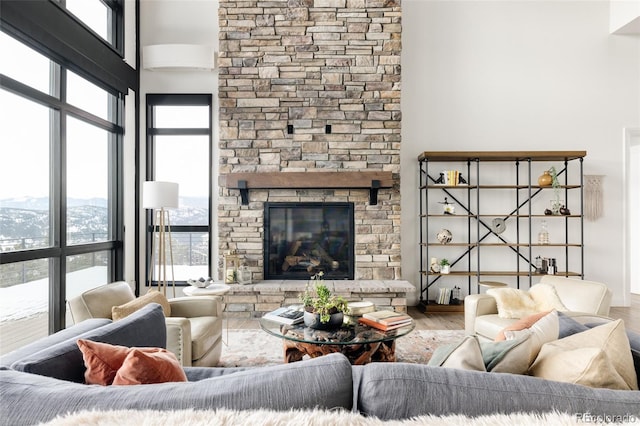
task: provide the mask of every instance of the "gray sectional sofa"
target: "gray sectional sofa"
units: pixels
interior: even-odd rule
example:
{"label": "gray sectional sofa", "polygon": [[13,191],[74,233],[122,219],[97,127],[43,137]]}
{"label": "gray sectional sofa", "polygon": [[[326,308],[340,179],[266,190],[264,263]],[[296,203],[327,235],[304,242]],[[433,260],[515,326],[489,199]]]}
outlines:
{"label": "gray sectional sofa", "polygon": [[363,366],[351,366],[346,358],[338,353],[292,364],[255,368],[223,368],[185,367],[188,382],[124,386],[83,385],[84,364],[75,340],[79,338],[126,346],[164,346],[166,342],[164,319],[160,305],[150,305],[120,321],[89,320],[47,337],[0,358],[0,424],[27,425],[48,421],[59,415],[82,410],[113,410],[134,409],[161,410],[225,408],[239,410],[266,408],[276,410],[315,408],[329,409],[340,408],[383,419],[403,419],[427,414],[446,415],[455,413],[470,416],[500,413],[531,412],[539,413],[553,411],[614,416],[640,416],[640,392],[597,389],[517,375],[467,371],[400,363],[374,363]]}

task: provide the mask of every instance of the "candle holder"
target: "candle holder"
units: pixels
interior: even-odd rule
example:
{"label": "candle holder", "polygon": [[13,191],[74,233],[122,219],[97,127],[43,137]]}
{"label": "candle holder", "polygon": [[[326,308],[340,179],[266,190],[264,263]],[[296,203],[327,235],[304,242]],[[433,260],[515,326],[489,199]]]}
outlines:
{"label": "candle holder", "polygon": [[223,267],[224,275],[224,280],[226,284],[232,284],[237,282],[239,263],[239,257],[234,249],[223,255],[224,261]]}

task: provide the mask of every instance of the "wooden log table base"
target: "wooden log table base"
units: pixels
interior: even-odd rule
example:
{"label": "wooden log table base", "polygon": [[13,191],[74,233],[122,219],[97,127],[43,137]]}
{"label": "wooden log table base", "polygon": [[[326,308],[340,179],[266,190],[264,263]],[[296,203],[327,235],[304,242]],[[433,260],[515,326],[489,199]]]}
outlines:
{"label": "wooden log table base", "polygon": [[287,363],[301,361],[304,355],[308,355],[313,358],[333,353],[339,352],[343,354],[348,358],[352,365],[361,365],[373,362],[396,362],[395,349],[395,339],[370,343],[346,345],[316,344],[299,342],[288,340],[283,341],[284,362]]}

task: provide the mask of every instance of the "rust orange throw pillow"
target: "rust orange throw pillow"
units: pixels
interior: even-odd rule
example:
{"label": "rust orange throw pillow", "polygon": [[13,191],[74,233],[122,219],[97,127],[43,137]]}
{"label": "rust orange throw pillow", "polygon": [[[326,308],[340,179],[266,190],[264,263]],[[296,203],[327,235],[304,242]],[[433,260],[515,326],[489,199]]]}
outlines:
{"label": "rust orange throw pillow", "polygon": [[[122,376],[128,379],[118,379],[122,382],[129,381],[134,382],[135,375],[139,374],[141,378],[137,383],[142,383],[146,376],[154,380],[147,383],[155,383],[171,381],[186,381],[186,377],[181,365],[173,353],[161,348],[131,348],[86,340],[80,339],[76,342],[83,355],[84,362],[87,368],[84,381],[88,384],[97,384],[105,386],[113,384],[118,374],[122,370]],[[160,375],[156,372],[151,374],[147,371],[136,372],[131,370],[133,365],[137,367],[153,370],[160,368],[164,375]],[[138,359],[140,353],[149,354],[150,358],[143,362],[128,362],[129,358]],[[156,353],[164,355],[153,358]],[[156,363],[151,362],[155,359]]]}
{"label": "rust orange throw pillow", "polygon": [[164,349],[160,349],[155,352],[145,351],[138,348],[132,348],[125,360],[122,366],[118,371],[112,385],[125,385],[146,384],[170,382],[183,382],[188,380],[179,362],[173,353],[169,352]]}

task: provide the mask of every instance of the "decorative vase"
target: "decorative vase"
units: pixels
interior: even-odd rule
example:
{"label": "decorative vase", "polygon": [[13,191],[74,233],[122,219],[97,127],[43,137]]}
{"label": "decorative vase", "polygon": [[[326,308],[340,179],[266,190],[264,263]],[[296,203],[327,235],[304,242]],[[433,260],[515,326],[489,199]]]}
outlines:
{"label": "decorative vase", "polygon": [[547,170],[545,171],[544,171],[542,175],[539,176],[538,181],[538,185],[542,187],[547,187],[552,185],[552,177],[549,171]]}
{"label": "decorative vase", "polygon": [[449,274],[450,272],[450,265],[441,265],[441,268],[440,273],[443,274]]}
{"label": "decorative vase", "polygon": [[338,328],[342,325],[344,320],[344,316],[343,312],[338,312],[330,315],[329,321],[323,324],[320,320],[320,314],[304,311],[304,315],[303,317],[305,326],[311,328],[319,330],[330,330]]}

